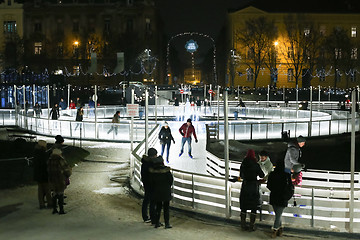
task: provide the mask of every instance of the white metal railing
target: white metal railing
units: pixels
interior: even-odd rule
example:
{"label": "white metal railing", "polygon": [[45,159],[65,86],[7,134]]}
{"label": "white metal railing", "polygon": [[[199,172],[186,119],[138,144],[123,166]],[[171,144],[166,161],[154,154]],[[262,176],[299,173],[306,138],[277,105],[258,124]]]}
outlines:
{"label": "white metal railing", "polygon": [[[329,230],[337,229],[341,231],[347,231],[349,222],[349,196],[348,183],[345,182],[343,186],[338,186],[334,187],[334,183],[342,179],[345,181],[349,180],[349,173],[332,171],[321,171],[314,170],[304,173],[303,187],[296,187],[294,197],[298,205],[293,206],[293,200],[291,200],[283,215],[283,223],[291,225],[325,228]],[[218,176],[207,175],[188,172],[176,169],[171,169],[174,177],[173,190],[173,201],[179,208],[193,209],[193,211],[205,211],[207,214],[226,217],[226,193],[229,193],[230,205],[230,219],[239,219],[240,211],[239,197],[241,188],[241,182],[231,183],[227,192],[225,188],[225,178],[218,173]],[[141,166],[141,155],[144,151],[144,142],[141,142],[132,153],[132,161],[134,161],[133,177],[131,182],[133,189],[141,189],[141,178],[140,174]],[[262,220],[271,225],[274,219],[274,214],[272,208],[269,203],[269,191],[264,184],[261,188],[263,192],[263,204],[261,208]],[[234,162],[230,162],[230,175],[237,176],[239,173],[240,163]],[[360,191],[355,192],[355,206],[354,211],[360,214]],[[156,145],[158,131],[153,130],[150,134],[150,138],[149,147]],[[355,213],[354,226],[354,232],[360,232],[360,215]],[[223,172],[222,163],[213,154],[207,153],[208,157],[210,155],[213,161],[218,163]],[[357,173],[356,182],[356,187],[360,190],[359,179],[359,173]],[[306,176],[318,178],[307,183]],[[212,167],[213,171],[218,168]]]}

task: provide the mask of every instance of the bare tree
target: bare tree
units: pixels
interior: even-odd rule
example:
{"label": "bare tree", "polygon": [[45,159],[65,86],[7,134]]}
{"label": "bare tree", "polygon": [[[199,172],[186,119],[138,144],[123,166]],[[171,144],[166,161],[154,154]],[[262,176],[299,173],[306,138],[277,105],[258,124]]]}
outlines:
{"label": "bare tree", "polygon": [[243,53],[241,57],[244,62],[249,68],[253,68],[254,80],[254,88],[256,85],[257,79],[261,69],[265,66],[266,56],[272,45],[277,36],[277,30],[274,21],[268,19],[264,17],[258,17],[260,18],[250,19],[245,22],[245,26],[241,29],[239,29],[236,37],[239,42],[244,46],[247,52]]}
{"label": "bare tree", "polygon": [[327,50],[327,54],[328,58],[331,63],[334,70],[334,88],[338,87],[336,83],[340,81],[341,77],[349,68],[349,64],[351,64],[351,43],[350,39],[346,30],[340,27],[336,27],[330,34],[326,39],[325,45]]}

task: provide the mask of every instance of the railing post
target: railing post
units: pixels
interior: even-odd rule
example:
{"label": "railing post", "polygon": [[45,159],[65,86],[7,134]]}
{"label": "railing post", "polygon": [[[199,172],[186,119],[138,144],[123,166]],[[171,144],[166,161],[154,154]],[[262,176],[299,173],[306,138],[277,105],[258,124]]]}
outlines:
{"label": "railing post", "polygon": [[192,208],[195,208],[195,201],[194,186],[194,174],[191,175],[192,185]]}
{"label": "railing post", "polygon": [[250,140],[252,140],[253,134],[253,125],[251,122],[250,127],[251,127],[250,130]]}
{"label": "railing post", "polygon": [[314,227],[314,188],[312,188],[311,203],[311,227]]}

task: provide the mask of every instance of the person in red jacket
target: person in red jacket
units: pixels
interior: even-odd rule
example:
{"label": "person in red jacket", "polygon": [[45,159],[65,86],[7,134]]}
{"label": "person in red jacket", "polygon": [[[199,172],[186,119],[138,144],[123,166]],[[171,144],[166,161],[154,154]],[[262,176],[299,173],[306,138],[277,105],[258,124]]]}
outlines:
{"label": "person in red jacket", "polygon": [[74,104],[73,100],[70,100],[69,108],[71,109],[75,109],[76,107],[75,106],[75,102]]}
{"label": "person in red jacket", "polygon": [[189,118],[186,123],[183,124],[179,129],[180,134],[184,137],[182,137],[182,142],[181,151],[179,155],[179,157],[183,154],[184,146],[187,141],[188,143],[188,153],[190,158],[194,158],[193,157],[191,154],[191,140],[192,140],[191,136],[193,135],[195,139],[196,144],[198,141],[195,131],[195,129],[190,118]]}

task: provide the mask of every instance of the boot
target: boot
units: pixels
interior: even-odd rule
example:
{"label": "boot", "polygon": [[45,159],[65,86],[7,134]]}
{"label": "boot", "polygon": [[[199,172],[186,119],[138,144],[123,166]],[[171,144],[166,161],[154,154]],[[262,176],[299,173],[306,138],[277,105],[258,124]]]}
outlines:
{"label": "boot", "polygon": [[240,214],[241,220],[241,228],[243,231],[247,230],[246,221],[246,213],[241,212]]}
{"label": "boot", "polygon": [[256,230],[255,225],[256,217],[256,213],[254,214],[255,213],[250,213],[250,224],[249,231],[254,231]]}
{"label": "boot", "polygon": [[57,194],[54,194],[52,197],[52,205],[53,209],[52,214],[58,213],[57,206],[57,198],[58,198]]}
{"label": "boot", "polygon": [[280,227],[277,232],[277,236],[281,237],[283,234],[283,227]]}
{"label": "boot", "polygon": [[62,194],[58,196],[59,209],[60,209],[59,213],[60,215],[65,214],[66,214],[64,211],[64,206],[63,208],[64,204],[64,195]]}
{"label": "boot", "polygon": [[276,238],[277,234],[278,236],[279,229],[272,228],[272,231],[271,238]]}

